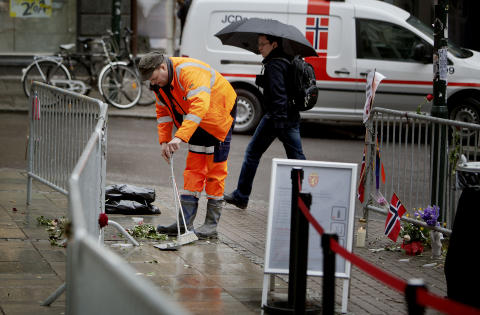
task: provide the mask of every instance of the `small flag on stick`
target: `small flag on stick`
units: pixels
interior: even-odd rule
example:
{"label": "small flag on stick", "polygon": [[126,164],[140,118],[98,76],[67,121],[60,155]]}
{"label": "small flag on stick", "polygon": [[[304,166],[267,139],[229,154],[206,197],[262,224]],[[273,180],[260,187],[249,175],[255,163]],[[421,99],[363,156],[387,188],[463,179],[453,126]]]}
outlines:
{"label": "small flag on stick", "polygon": [[395,242],[396,242],[401,229],[400,219],[406,211],[405,207],[403,205],[395,193],[393,193],[390,204],[385,225],[385,235]]}
{"label": "small flag on stick", "polygon": [[363,156],[361,166],[360,176],[358,189],[357,192],[357,196],[360,202],[362,203],[364,202],[365,184],[365,167],[366,163],[365,159],[366,151],[366,146],[365,144],[363,152]]}

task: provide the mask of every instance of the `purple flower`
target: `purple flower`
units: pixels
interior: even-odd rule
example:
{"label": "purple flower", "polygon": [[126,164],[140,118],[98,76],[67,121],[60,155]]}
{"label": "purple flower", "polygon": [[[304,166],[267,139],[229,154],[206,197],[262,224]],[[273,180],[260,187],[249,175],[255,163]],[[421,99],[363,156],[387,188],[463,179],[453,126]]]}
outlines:
{"label": "purple flower", "polygon": [[415,215],[419,216],[430,226],[435,226],[440,224],[437,222],[439,215],[439,207],[435,205],[433,207],[429,206],[424,209],[422,213],[422,211],[417,211],[416,210]]}

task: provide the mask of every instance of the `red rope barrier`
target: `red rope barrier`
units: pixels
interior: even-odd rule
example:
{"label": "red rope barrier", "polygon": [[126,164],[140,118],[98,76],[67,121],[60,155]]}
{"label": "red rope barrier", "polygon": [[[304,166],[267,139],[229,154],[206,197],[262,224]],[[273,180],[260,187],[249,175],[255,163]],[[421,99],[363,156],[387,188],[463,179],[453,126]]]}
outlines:
{"label": "red rope barrier", "polygon": [[[388,286],[404,294],[407,286],[407,283],[403,280],[394,276],[379,268],[358,256],[348,251],[335,240],[331,238],[330,246],[333,251],[348,260],[357,267]],[[480,314],[480,310],[446,298],[439,297],[431,293],[424,289],[419,289],[417,292],[417,300],[420,305],[427,306],[449,314]],[[298,206],[304,215],[321,236],[324,232],[324,229],[312,215],[300,196],[298,199]]]}
{"label": "red rope barrier", "polygon": [[449,314],[455,315],[460,314],[465,315],[476,314],[480,314],[480,310],[476,308],[463,304],[447,298],[440,297],[423,289],[417,289],[417,300],[419,304],[433,308]]}

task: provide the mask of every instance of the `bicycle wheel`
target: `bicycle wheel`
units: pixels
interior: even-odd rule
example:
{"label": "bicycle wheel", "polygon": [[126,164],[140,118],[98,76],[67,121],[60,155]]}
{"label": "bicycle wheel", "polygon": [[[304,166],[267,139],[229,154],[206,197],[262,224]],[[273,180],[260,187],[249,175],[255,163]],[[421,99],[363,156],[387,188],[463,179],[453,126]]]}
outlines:
{"label": "bicycle wheel", "polygon": [[156,99],[154,92],[150,90],[150,85],[149,81],[143,81],[141,85],[142,92],[141,93],[141,97],[138,102],[139,105],[149,105],[155,103]]}
{"label": "bicycle wheel", "polygon": [[68,87],[68,85],[62,86],[64,85],[60,82],[64,82],[71,79],[71,76],[67,69],[61,64],[48,60],[40,60],[29,65],[27,69],[23,78],[23,87],[25,95],[29,98],[30,94],[31,86],[33,81],[37,81],[42,82],[60,87]]}
{"label": "bicycle wheel", "polygon": [[134,71],[124,64],[115,63],[110,65],[108,65],[103,69],[100,75],[98,84],[99,90],[102,95],[109,104],[118,108],[124,109],[132,107],[138,102],[141,96],[141,85],[140,80]]}
{"label": "bicycle wheel", "polygon": [[79,91],[74,91],[86,95],[88,95],[93,87],[93,80],[90,69],[87,66],[82,60],[73,57],[70,61],[68,65],[68,69],[71,73],[72,79],[81,81],[85,84],[86,88]]}

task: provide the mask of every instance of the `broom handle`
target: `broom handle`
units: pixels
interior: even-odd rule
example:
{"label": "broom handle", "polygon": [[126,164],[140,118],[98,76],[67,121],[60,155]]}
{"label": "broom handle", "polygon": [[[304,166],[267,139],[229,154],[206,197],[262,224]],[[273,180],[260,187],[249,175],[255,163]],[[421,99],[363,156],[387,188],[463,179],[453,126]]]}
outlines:
{"label": "broom handle", "polygon": [[[173,185],[174,197],[176,201],[176,208],[180,211],[184,225],[185,229],[185,232],[188,232],[187,226],[185,218],[181,204],[180,197],[178,192],[178,188],[176,182],[174,174],[173,165],[173,154],[171,154],[170,157],[171,174],[172,178]],[[180,236],[180,230],[178,220],[177,218],[177,225],[178,233]]]}

